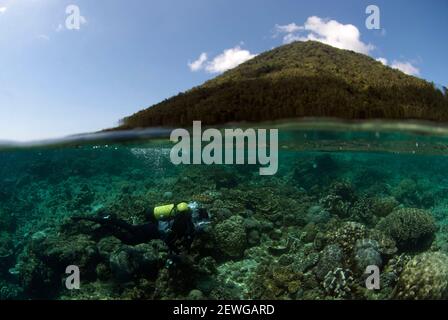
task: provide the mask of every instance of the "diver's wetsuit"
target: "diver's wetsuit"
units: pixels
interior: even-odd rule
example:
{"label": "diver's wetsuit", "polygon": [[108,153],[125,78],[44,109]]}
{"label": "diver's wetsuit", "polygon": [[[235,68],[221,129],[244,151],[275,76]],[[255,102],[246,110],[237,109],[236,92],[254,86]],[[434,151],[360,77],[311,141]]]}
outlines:
{"label": "diver's wetsuit", "polygon": [[118,219],[114,218],[92,217],[74,217],[71,219],[78,220],[84,220],[94,222],[99,224],[113,234],[116,237],[121,240],[124,244],[134,245],[150,241],[151,240],[160,238],[160,235],[157,224],[150,222],[138,225],[133,225],[123,220]]}
{"label": "diver's wetsuit", "polygon": [[130,245],[135,245],[147,242],[154,239],[160,239],[164,241],[172,251],[179,251],[175,244],[179,239],[188,248],[190,247],[195,233],[200,229],[201,223],[200,221],[197,227],[193,221],[192,212],[179,214],[169,221],[158,221],[152,217],[152,210],[148,210],[147,215],[149,222],[138,225],[134,225],[120,219],[115,218],[110,215],[99,217],[71,217],[75,220],[85,220],[94,222],[99,224],[124,243]]}

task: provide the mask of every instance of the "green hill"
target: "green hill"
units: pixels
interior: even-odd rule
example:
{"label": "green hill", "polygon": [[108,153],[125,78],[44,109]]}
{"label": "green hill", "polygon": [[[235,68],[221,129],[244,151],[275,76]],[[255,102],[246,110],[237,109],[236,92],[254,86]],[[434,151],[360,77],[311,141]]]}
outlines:
{"label": "green hill", "polygon": [[241,65],[207,82],[184,93],[179,94],[153,106],[122,119],[120,129],[155,126],[188,126],[195,120],[201,120],[206,124],[215,124],[236,121],[260,121],[275,120],[296,117],[335,117],[349,119],[385,118],[390,119],[419,119],[441,121],[448,121],[448,95],[436,89],[433,84],[388,67],[368,56],[350,51],[338,49],[318,42],[308,41],[288,44],[263,53]]}

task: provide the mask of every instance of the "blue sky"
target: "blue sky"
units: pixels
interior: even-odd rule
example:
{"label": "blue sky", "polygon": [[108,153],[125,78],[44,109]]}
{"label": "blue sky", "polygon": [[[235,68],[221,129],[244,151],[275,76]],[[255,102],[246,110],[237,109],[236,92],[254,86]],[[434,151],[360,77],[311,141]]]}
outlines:
{"label": "blue sky", "polygon": [[[443,0],[409,1],[400,0],[377,1],[346,0],[342,1],[258,0],[150,0],[70,0],[0,0],[0,140],[32,140],[92,131],[116,125],[118,119],[158,102],[179,92],[186,90],[259,53],[295,39],[315,39],[342,47],[346,46],[374,57],[387,60],[387,64],[443,85],[448,85],[448,67],[446,61],[448,50],[448,2]],[[372,3],[381,9],[381,30],[369,30],[365,27],[366,7]],[[66,7],[71,4],[77,5],[83,18],[79,30],[69,30],[65,27]]]}

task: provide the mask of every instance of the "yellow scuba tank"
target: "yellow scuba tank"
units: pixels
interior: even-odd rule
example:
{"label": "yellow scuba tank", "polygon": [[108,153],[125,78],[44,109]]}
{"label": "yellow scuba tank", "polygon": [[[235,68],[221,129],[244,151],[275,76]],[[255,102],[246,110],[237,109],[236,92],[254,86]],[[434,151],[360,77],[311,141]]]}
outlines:
{"label": "yellow scuba tank", "polygon": [[165,220],[173,218],[176,214],[188,212],[190,209],[187,203],[183,202],[176,205],[174,204],[165,205],[159,206],[154,208],[153,213],[156,220]]}

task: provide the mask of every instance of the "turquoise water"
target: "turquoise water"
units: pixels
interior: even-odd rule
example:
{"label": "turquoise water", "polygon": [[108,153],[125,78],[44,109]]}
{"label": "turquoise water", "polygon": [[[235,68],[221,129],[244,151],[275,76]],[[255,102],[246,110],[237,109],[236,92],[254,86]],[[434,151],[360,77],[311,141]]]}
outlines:
{"label": "turquoise water", "polygon": [[[409,123],[371,123],[307,122],[259,126],[279,128],[279,170],[274,176],[259,176],[259,165],[172,165],[169,156],[172,145],[166,138],[170,130],[151,130],[127,133],[80,136],[42,143],[24,144],[5,143],[0,149],[0,299],[224,299],[446,299],[448,291],[448,176],[448,135],[445,128]],[[196,200],[211,214],[211,227],[195,238],[190,250],[181,253],[187,263],[168,268],[169,251],[165,243],[157,239],[137,245],[124,244],[97,224],[88,222],[74,222],[70,217],[80,215],[95,216],[106,210],[129,223],[138,224],[145,222],[144,210],[153,206]],[[66,269],[70,265],[79,266],[81,280],[79,289],[70,290],[65,287]],[[366,266],[378,266],[380,289],[366,289]]]}

